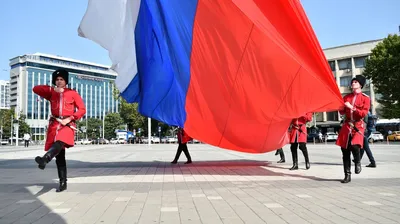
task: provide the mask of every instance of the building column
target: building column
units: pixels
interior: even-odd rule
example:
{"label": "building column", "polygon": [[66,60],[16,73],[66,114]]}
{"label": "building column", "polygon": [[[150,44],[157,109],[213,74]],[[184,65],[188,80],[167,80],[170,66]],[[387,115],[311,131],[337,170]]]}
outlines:
{"label": "building column", "polygon": [[354,57],[352,57],[351,60],[351,71],[352,77],[353,79],[356,75],[355,74],[355,66]]}
{"label": "building column", "polygon": [[323,122],[326,122],[327,120],[327,112],[323,112]]}
{"label": "building column", "polygon": [[374,89],[373,83],[370,80],[370,86],[369,84],[370,91],[371,107],[372,114],[376,115],[376,101]]}
{"label": "building column", "polygon": [[339,61],[335,60],[335,72],[334,77],[335,75],[337,85],[340,87],[340,78],[338,76],[339,69],[338,62]]}

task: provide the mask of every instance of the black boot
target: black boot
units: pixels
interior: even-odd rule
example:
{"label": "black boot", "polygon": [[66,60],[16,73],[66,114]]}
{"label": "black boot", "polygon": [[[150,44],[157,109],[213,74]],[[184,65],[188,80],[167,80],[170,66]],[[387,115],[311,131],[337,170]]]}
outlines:
{"label": "black boot", "polygon": [[187,159],[187,162],[183,163],[186,164],[191,164],[192,162],[192,160],[189,152],[187,146],[187,144],[184,144],[183,151]]}
{"label": "black boot", "polygon": [[59,189],[58,187],[57,192],[61,192],[67,189],[67,167],[65,166],[61,167],[57,167],[58,171],[59,181]]}
{"label": "black boot", "polygon": [[285,163],[285,156],[282,148],[280,149],[278,149],[277,152],[278,152],[280,156],[280,160],[276,163]]}
{"label": "black boot", "polygon": [[345,177],[341,182],[342,183],[347,183],[351,182],[351,174],[347,174],[346,172]]}
{"label": "black boot", "polygon": [[375,162],[371,162],[370,164],[365,167],[373,168],[376,168],[376,163]]}
{"label": "black boot", "polygon": [[279,151],[281,149],[276,150],[275,156],[279,155]]}
{"label": "black boot", "polygon": [[360,173],[362,168],[361,169],[360,154],[360,148],[353,146],[352,152],[353,154],[355,165],[355,174],[359,174]]}
{"label": "black boot", "polygon": [[298,161],[297,150],[297,146],[296,148],[292,148],[291,146],[291,151],[292,155],[293,165],[289,170],[298,170]]}
{"label": "black boot", "polygon": [[42,169],[43,171],[45,168],[46,164],[50,162],[53,158],[59,154],[61,150],[61,148],[55,147],[54,148],[54,144],[45,154],[43,157],[37,156],[35,159],[36,163],[38,163],[38,168]]}
{"label": "black boot", "polygon": [[309,160],[308,151],[306,147],[302,148],[301,150],[303,154],[305,159],[306,169],[308,170],[310,168],[310,164]]}
{"label": "black boot", "polygon": [[342,183],[347,183],[351,182],[351,163],[350,158],[347,158],[343,157],[343,165],[344,169],[345,177],[341,182]]}

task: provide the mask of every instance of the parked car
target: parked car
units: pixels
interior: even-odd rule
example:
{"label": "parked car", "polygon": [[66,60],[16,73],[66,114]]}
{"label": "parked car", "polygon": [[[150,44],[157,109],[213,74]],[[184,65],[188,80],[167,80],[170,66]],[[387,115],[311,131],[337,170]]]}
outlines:
{"label": "parked car", "polygon": [[118,140],[114,138],[111,138],[110,140],[110,144],[118,144]]}
{"label": "parked car", "polygon": [[98,139],[94,139],[92,142],[92,144],[109,144],[109,141],[106,139],[100,138]]}
{"label": "parked car", "polygon": [[78,142],[83,145],[92,144],[92,140],[88,139],[82,139]]}
{"label": "parked car", "polygon": [[1,139],[1,145],[5,145],[9,144],[9,140],[7,139]]}
{"label": "parked car", "polygon": [[388,135],[388,140],[391,141],[400,141],[400,131],[395,131],[390,135]]}
{"label": "parked car", "polygon": [[368,140],[370,143],[378,141],[383,141],[384,139],[384,137],[380,132],[376,131],[372,133],[371,134]]}
{"label": "parked car", "polygon": [[338,136],[336,133],[332,132],[327,132],[324,136],[325,141],[336,141],[338,137]]}
{"label": "parked car", "polygon": [[120,138],[117,140],[117,144],[126,144],[127,142],[125,138]]}

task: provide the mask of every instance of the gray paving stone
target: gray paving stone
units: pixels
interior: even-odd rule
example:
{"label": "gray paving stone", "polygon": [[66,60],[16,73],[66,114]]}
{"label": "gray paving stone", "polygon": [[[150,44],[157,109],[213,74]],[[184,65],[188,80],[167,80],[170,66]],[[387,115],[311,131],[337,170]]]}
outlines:
{"label": "gray paving stone", "polygon": [[[221,149],[201,144],[189,145],[194,163],[189,165],[179,164],[174,166],[169,163],[176,151],[176,145],[165,145],[141,146],[137,145],[79,146],[73,151],[69,151],[67,156],[68,170],[68,190],[61,193],[55,193],[58,182],[56,167],[52,161],[44,171],[36,169],[32,159],[37,155],[37,149],[20,150],[0,149],[0,223],[175,223],[342,223],[398,223],[400,219],[400,173],[397,168],[400,164],[400,145],[388,145],[374,144],[372,149],[378,162],[378,168],[374,169],[363,168],[361,174],[352,176],[352,183],[342,184],[338,181],[343,178],[340,149],[333,145],[308,145],[312,169],[304,170],[304,161],[300,161],[300,169],[296,171],[289,171],[290,161],[284,164],[277,164],[274,153],[256,154],[245,154]],[[285,145],[284,150],[290,159],[290,149]]]}

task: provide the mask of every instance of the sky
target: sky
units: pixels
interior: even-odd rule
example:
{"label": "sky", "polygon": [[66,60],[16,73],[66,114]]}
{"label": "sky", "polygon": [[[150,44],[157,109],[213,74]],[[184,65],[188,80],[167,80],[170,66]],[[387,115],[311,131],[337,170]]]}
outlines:
{"label": "sky", "polygon": [[[1,2],[0,13],[0,80],[9,80],[9,59],[19,55],[30,54],[38,52],[55,55],[107,65],[111,65],[107,51],[93,42],[78,36],[77,29],[87,7],[87,0],[41,0],[37,1],[27,0],[9,0]],[[315,32],[322,48],[326,48],[359,42],[384,38],[389,34],[399,33],[400,19],[400,0],[300,0]]]}

